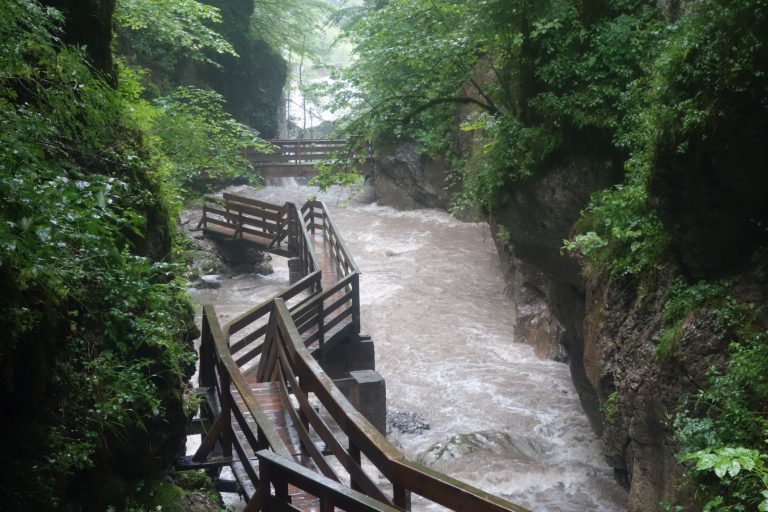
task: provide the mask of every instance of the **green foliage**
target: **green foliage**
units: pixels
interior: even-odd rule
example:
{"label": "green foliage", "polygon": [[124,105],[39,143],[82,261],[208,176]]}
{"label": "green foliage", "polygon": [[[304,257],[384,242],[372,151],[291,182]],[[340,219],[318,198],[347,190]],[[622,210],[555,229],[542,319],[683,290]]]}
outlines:
{"label": "green foliage", "polygon": [[644,182],[632,183],[596,193],[573,230],[577,233],[571,240],[564,240],[564,249],[571,253],[583,256],[588,264],[609,270],[615,276],[630,274],[639,275],[644,272],[653,271],[660,262],[669,242],[669,236],[661,221],[653,212],[647,203],[647,192]]}
{"label": "green foliage", "polygon": [[223,98],[213,91],[187,87],[176,88],[170,95],[158,98],[151,102],[144,99],[144,73],[123,65],[120,69],[120,94],[127,121],[132,127],[143,132],[147,146],[158,170],[158,176],[165,180],[168,192],[187,199],[195,192],[194,188],[205,191],[225,179],[243,178],[254,185],[260,184],[260,176],[250,170],[250,163],[245,157],[245,150],[250,148],[267,152],[272,148],[252,130],[237,122],[223,110]]}
{"label": "green foliage", "polygon": [[414,138],[425,145],[428,152],[446,148],[446,134],[450,133],[452,105],[471,102],[482,104],[489,109],[496,108],[479,94],[477,99],[462,91],[463,84],[472,81],[472,67],[483,55],[482,44],[467,36],[471,33],[480,36],[481,18],[486,2],[436,2],[420,0],[396,0],[377,7],[367,7],[349,17],[346,34],[355,47],[358,58],[353,66],[341,75],[337,91],[337,104],[340,109],[354,109],[354,118],[349,121],[349,131],[376,140],[394,140],[400,137]]}
{"label": "green foliage", "polygon": [[102,77],[94,75],[81,50],[61,45],[55,25],[62,16],[31,1],[11,0],[0,5],[0,141],[0,306],[5,315],[1,318],[0,365],[2,369],[2,451],[12,457],[2,469],[4,499],[35,509],[59,508],[62,498],[71,495],[70,483],[88,473],[120,470],[114,464],[157,455],[181,412],[181,397],[194,355],[189,338],[192,332],[191,309],[174,265],[155,261],[167,257],[168,213],[159,192],[158,175],[136,132],[125,125],[126,101]]}
{"label": "green foliage", "polygon": [[652,2],[607,1],[597,9],[588,4],[566,0],[535,2],[496,0],[469,2],[421,0],[397,0],[383,3],[370,3],[351,15],[346,34],[355,45],[359,59],[344,75],[337,94],[339,107],[354,109],[346,130],[350,133],[361,133],[380,142],[404,138],[418,141],[428,154],[448,151],[457,114],[464,118],[473,111],[484,113],[465,126],[483,146],[482,155],[475,155],[462,172],[464,198],[490,213],[508,199],[510,191],[518,181],[532,177],[548,158],[556,157],[561,150],[581,144],[587,132],[591,145],[610,153],[610,130],[624,130],[627,104],[633,100],[626,93],[629,83],[641,76],[648,62],[649,50],[656,42],[661,16]]}
{"label": "green foliage", "polygon": [[688,466],[707,504],[706,510],[756,510],[766,506],[767,476],[765,463],[768,459],[766,448],[768,433],[768,419],[764,413],[768,398],[768,377],[764,369],[768,366],[768,345],[764,331],[756,327],[755,309],[746,303],[738,305],[729,299],[718,311],[718,318],[722,323],[721,327],[737,335],[737,340],[729,344],[730,360],[725,370],[711,370],[708,387],[697,394],[692,402],[683,404],[674,421],[676,437],[682,446],[679,460]]}
{"label": "green foliage", "polygon": [[[768,454],[761,454],[756,450],[739,447],[724,447],[715,449],[706,449],[690,453],[680,459],[684,462],[691,462],[695,464],[692,469],[696,474],[708,475],[713,472],[722,486],[727,488],[732,486],[740,488],[732,495],[739,498],[740,503],[732,503],[730,497],[719,495],[709,500],[704,507],[703,511],[740,510],[746,510],[746,506],[754,507],[761,512],[768,511],[768,458]],[[751,489],[759,491],[759,495],[751,493]],[[752,488],[746,491],[745,487]]]}
{"label": "green foliage", "polygon": [[763,0],[746,0],[735,2],[724,0],[707,0],[695,4],[679,21],[667,27],[649,85],[658,101],[653,109],[661,143],[684,149],[689,137],[704,135],[714,124],[715,120],[740,111],[744,101],[757,100],[763,107],[767,106],[768,80],[766,73],[765,45],[768,40],[768,10]]}
{"label": "green foliage", "polygon": [[309,185],[318,186],[321,191],[325,191],[335,185],[343,187],[359,183],[364,179],[354,168],[354,162],[352,163],[342,161],[338,163],[322,163],[317,165],[317,175],[310,180]]}
{"label": "green foliage", "polygon": [[505,246],[511,243],[511,234],[507,227],[503,225],[499,224],[496,227],[496,239],[504,246]]}
{"label": "green foliage", "polygon": [[758,510],[765,506],[766,479],[765,462],[768,458],[765,445],[768,434],[768,420],[764,412],[768,399],[768,377],[764,369],[768,366],[768,347],[758,308],[754,304],[737,301],[732,294],[737,281],[731,278],[709,281],[704,280],[691,284],[679,277],[672,285],[664,311],[665,329],[662,334],[658,349],[660,357],[672,357],[677,342],[682,338],[685,322],[695,316],[707,315],[715,321],[716,335],[730,340],[728,367],[710,370],[707,387],[682,404],[673,421],[676,439],[681,443],[680,461],[686,465],[706,504],[704,510]]}
{"label": "green foliage", "polygon": [[218,8],[195,0],[117,0],[114,20],[116,25],[123,30],[124,37],[133,38],[132,46],[157,46],[174,48],[195,59],[211,62],[204,50],[210,50],[219,54],[237,55],[231,44],[208,25],[221,23],[221,17]]}
{"label": "green foliage", "polygon": [[605,400],[601,402],[600,407],[602,413],[605,419],[609,421],[614,418],[618,411],[619,403],[619,396],[617,391],[614,391],[607,396]]}
{"label": "green foliage", "polygon": [[[720,308],[726,300],[729,289],[733,284],[733,280],[725,279],[713,282],[703,280],[689,286],[683,278],[677,278],[671,287],[669,297],[664,309],[664,323],[665,327],[660,336],[657,352],[660,358],[665,359],[672,357],[684,333],[684,326],[686,318],[696,310],[705,307]],[[726,333],[728,325],[720,321],[722,334]],[[726,306],[721,309],[717,309],[718,313],[729,311]],[[737,323],[735,321],[727,324]]]}
{"label": "green foliage", "polygon": [[283,0],[279,2],[268,0],[254,0],[255,9],[251,21],[251,31],[274,48],[301,55],[314,55],[315,45],[319,36],[322,32],[325,23],[333,11],[327,2],[320,0]]}
{"label": "green foliage", "polygon": [[185,188],[199,180],[215,182],[224,178],[249,177],[253,184],[259,184],[259,175],[249,170],[250,165],[245,156],[245,149],[268,151],[271,147],[258,137],[255,132],[237,122],[223,110],[223,98],[211,90],[202,90],[192,87],[179,87],[169,96],[156,99],[155,104],[160,111],[148,133],[151,138],[157,142],[160,150],[172,163],[171,177],[178,185]]}

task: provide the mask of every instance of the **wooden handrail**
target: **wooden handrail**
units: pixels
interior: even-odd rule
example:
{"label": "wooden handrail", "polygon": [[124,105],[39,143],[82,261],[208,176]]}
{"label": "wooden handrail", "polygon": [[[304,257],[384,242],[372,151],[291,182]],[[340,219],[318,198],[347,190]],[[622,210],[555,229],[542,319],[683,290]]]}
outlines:
{"label": "wooden handrail", "polygon": [[[313,227],[315,218],[321,218],[324,237],[338,247],[343,258],[339,259],[337,255],[333,252],[331,254],[336,257],[336,264],[342,268],[346,268],[348,270],[342,273],[342,277],[352,272],[360,273],[360,271],[349,249],[339,231],[332,217],[329,215],[327,207],[323,201],[309,201],[300,209],[306,218],[307,212],[310,212]],[[319,215],[314,214],[315,209],[319,210]],[[312,228],[309,229],[314,232]]]}
{"label": "wooden handrail", "polygon": [[[242,399],[247,409],[259,427],[259,434],[264,436],[266,442],[275,452],[284,456],[289,456],[288,449],[276,431],[272,423],[257,405],[245,378],[229,352],[228,345],[228,333],[221,329],[214,307],[206,304],[203,308],[204,323],[201,343],[201,352],[214,355],[215,367],[203,369],[203,361],[201,357],[201,375],[211,376],[216,371],[220,379],[215,383],[221,393],[220,398],[226,399],[230,385],[233,386]],[[231,419],[225,417],[224,423],[231,432]],[[222,415],[227,409],[222,402]],[[201,382],[205,386],[209,386],[210,382]],[[207,345],[204,350],[202,344],[210,344],[214,346]],[[252,449],[259,449],[255,445]],[[226,404],[230,406],[234,404]]]}
{"label": "wooden handrail", "polygon": [[268,166],[272,165],[283,166],[305,166],[339,157],[343,159],[370,159],[373,155],[372,147],[370,142],[360,143],[361,138],[354,138],[350,140],[302,139],[281,139],[269,141],[276,151],[268,152],[249,149],[244,152],[244,157],[255,166]]}

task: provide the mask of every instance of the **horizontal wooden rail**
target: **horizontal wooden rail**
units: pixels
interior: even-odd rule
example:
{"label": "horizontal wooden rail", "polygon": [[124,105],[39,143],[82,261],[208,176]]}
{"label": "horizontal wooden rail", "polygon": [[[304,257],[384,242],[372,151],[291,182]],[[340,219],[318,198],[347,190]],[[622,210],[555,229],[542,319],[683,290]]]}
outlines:
{"label": "horizontal wooden rail", "polygon": [[292,484],[320,498],[320,512],[332,511],[336,508],[350,512],[398,512],[398,509],[375,500],[364,494],[346,487],[334,480],[320,475],[292,461],[266,450],[257,453],[263,481],[271,483],[276,488],[275,497],[271,493],[269,484],[261,486],[257,501],[257,505],[263,510],[279,510],[284,502],[286,492],[285,485]]}
{"label": "horizontal wooden rail", "polygon": [[366,160],[372,158],[373,154],[372,145],[368,142],[361,142],[361,139],[347,140],[301,139],[281,139],[269,141],[274,149],[272,152],[258,151],[250,148],[244,152],[244,157],[256,167],[279,166],[311,166],[318,163],[339,158],[347,160]]}

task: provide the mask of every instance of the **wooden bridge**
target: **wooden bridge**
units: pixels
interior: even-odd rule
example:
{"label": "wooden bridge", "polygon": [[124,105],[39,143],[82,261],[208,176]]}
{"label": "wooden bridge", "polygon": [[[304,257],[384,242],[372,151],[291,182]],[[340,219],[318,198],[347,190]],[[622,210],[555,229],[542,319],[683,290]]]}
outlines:
{"label": "wooden bridge", "polygon": [[[279,139],[267,141],[275,148],[274,152],[261,152],[253,150],[246,150],[245,156],[251,163],[254,168],[259,170],[264,178],[281,177],[309,177],[317,175],[316,165],[322,162],[326,162],[338,156],[351,157],[355,159],[369,160],[373,154],[369,143],[363,143],[351,146],[347,140],[316,139]],[[351,151],[354,155],[347,154]]]}
{"label": "wooden bridge", "polygon": [[222,325],[213,306],[203,307],[199,384],[207,394],[207,404],[201,408],[203,443],[185,467],[214,468],[230,465],[239,490],[248,502],[246,511],[381,511],[410,510],[412,493],[454,511],[493,512],[525,510],[522,508],[405,458],[385,437],[349,400],[323,368],[323,360],[340,344],[365,342],[360,330],[359,270],[323,202],[309,201],[300,208],[290,203],[279,206],[225,193],[223,199],[206,203],[200,225],[209,235],[243,238],[273,253],[289,256],[293,284],[276,296]]}

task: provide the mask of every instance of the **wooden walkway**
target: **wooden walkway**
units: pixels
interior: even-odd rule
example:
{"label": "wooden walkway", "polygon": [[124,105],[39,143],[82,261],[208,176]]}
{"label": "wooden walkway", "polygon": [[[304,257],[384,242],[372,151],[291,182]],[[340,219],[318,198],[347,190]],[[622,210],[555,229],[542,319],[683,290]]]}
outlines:
{"label": "wooden walkway", "polygon": [[[313,200],[299,208],[289,203],[278,207],[239,196],[228,195],[206,204],[201,225],[208,235],[237,237],[251,242],[268,251],[281,251],[293,260],[297,274],[295,282],[276,297],[251,309],[224,325],[220,325],[214,306],[204,306],[200,352],[200,385],[212,392],[207,406],[209,429],[193,461],[200,468],[223,463],[231,466],[241,492],[248,501],[247,512],[275,510],[378,512],[410,511],[410,496],[413,492],[449,510],[481,512],[521,512],[525,509],[420,465],[410,462],[348,401],[312,355],[332,349],[341,340],[353,343],[360,339],[359,271],[324,204]],[[376,467],[378,475],[370,476],[364,468],[364,459]],[[378,478],[386,478],[388,491],[381,488]]]}
{"label": "wooden walkway", "polygon": [[[255,372],[251,372],[251,376],[247,379],[252,393],[258,406],[275,428],[276,432],[287,448],[292,460],[309,469],[316,470],[310,459],[302,448],[298,433],[288,412],[293,406],[285,401],[281,394],[279,382],[257,382]],[[290,484],[288,488],[291,504],[302,511],[319,511],[320,504],[319,499]],[[246,434],[238,425],[234,432],[244,443]],[[258,431],[258,426],[252,418],[248,423],[251,431]],[[239,409],[245,409],[245,403],[241,398],[235,400]],[[256,452],[247,449],[248,458],[256,459]]]}

